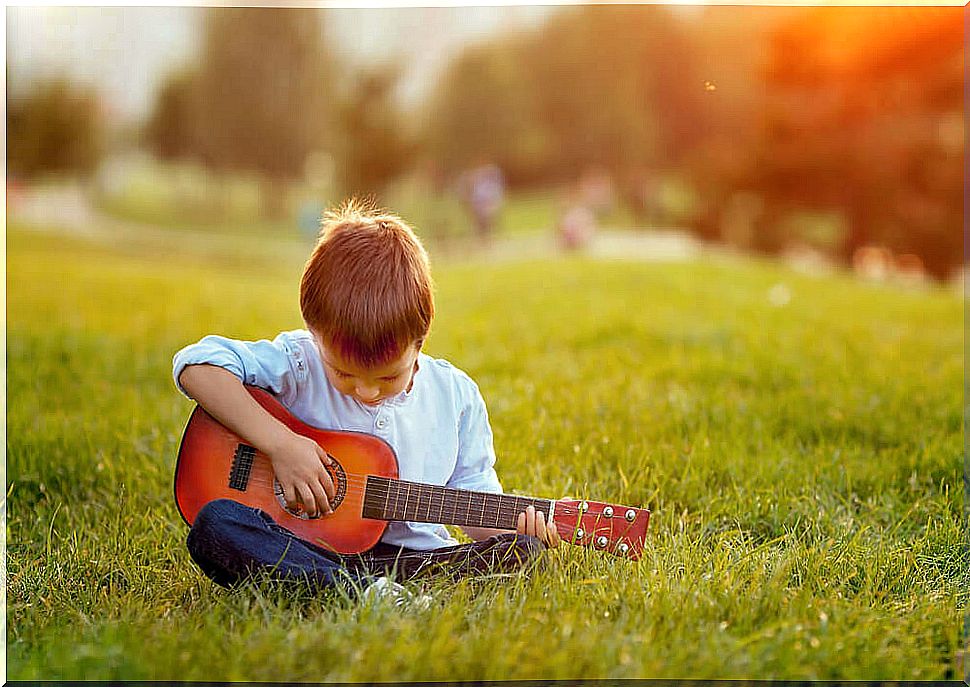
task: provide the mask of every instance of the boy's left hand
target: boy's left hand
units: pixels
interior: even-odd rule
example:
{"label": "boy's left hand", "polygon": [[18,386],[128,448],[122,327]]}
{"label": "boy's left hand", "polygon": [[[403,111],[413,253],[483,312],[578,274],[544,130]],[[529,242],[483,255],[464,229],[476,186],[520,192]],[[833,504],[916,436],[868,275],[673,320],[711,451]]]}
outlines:
{"label": "boy's left hand", "polygon": [[525,512],[519,514],[517,525],[517,533],[536,537],[550,548],[556,548],[561,542],[554,520],[547,523],[545,521],[545,514],[541,511],[537,511],[533,506],[529,506]]}

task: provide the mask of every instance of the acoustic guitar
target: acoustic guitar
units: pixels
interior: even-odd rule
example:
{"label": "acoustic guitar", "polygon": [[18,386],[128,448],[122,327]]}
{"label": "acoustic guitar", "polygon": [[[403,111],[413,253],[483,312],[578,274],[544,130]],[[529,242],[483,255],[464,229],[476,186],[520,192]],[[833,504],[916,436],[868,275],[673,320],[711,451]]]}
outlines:
{"label": "acoustic guitar", "polygon": [[190,526],[201,508],[212,500],[227,498],[265,511],[279,524],[300,537],[340,554],[360,553],[376,545],[391,520],[435,523],[516,530],[518,515],[531,505],[545,514],[547,522],[554,520],[561,539],[635,560],[641,553],[650,513],[645,509],[574,499],[551,500],[450,488],[398,479],[398,461],[393,448],[382,439],[366,433],[317,429],[293,417],[268,391],[246,385],[247,390],[262,407],[293,431],[316,441],[334,461],[327,469],[337,491],[331,503],[334,513],[313,517],[286,504],[281,486],[275,478],[269,458],[214,419],[200,405],[195,408],[185,428],[176,465],[174,485],[177,508]]}

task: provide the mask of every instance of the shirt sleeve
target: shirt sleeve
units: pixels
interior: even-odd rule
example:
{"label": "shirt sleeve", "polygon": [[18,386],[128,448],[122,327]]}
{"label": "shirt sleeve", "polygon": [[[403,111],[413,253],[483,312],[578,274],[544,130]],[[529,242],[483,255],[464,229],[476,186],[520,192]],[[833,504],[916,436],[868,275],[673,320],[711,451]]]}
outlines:
{"label": "shirt sleeve", "polygon": [[459,443],[456,467],[447,484],[448,487],[495,493],[501,493],[503,490],[494,468],[496,459],[493,442],[493,437],[484,401],[477,387],[472,383],[474,390],[472,399],[461,412],[459,422]]}
{"label": "shirt sleeve", "polygon": [[299,383],[306,374],[306,368],[299,347],[282,333],[275,340],[241,341],[214,335],[209,335],[177,352],[173,359],[173,375],[176,385],[183,394],[188,395],[179,382],[180,374],[186,366],[194,364],[207,364],[223,367],[245,384],[264,388],[270,391],[286,405],[292,401]]}

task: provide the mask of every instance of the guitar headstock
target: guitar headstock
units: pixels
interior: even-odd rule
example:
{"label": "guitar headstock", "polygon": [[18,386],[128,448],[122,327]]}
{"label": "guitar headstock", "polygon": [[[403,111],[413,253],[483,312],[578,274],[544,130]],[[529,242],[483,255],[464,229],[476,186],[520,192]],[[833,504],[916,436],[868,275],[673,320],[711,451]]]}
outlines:
{"label": "guitar headstock", "polygon": [[587,546],[633,560],[638,559],[642,551],[650,514],[646,509],[582,500],[564,499],[555,502],[554,518],[560,537],[566,542],[578,545]]}

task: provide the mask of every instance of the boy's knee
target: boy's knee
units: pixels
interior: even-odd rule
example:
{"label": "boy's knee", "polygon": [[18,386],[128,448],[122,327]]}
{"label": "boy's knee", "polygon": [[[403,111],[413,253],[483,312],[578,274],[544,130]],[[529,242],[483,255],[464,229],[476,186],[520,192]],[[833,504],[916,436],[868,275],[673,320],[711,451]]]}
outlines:
{"label": "boy's knee", "polygon": [[229,499],[218,499],[207,503],[198,511],[192,525],[192,529],[208,531],[219,528],[221,526],[238,520],[244,516],[243,510],[250,510],[246,506]]}
{"label": "boy's knee", "polygon": [[190,550],[209,548],[213,545],[235,540],[258,525],[254,518],[259,518],[258,511],[229,499],[217,499],[204,505],[197,513],[187,537],[187,544]]}

